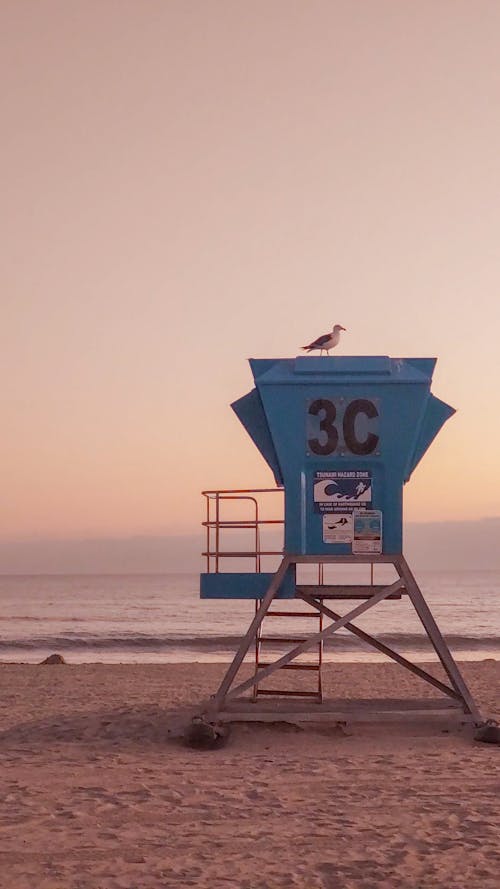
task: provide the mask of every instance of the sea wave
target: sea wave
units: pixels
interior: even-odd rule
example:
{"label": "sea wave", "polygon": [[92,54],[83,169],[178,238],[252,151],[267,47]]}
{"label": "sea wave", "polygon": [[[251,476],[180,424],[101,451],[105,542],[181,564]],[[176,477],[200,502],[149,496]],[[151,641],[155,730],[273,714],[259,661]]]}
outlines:
{"label": "sea wave", "polygon": [[[0,652],[45,649],[71,651],[85,650],[112,651],[167,651],[172,649],[234,651],[241,642],[241,636],[231,635],[200,635],[194,636],[176,635],[120,634],[111,635],[75,634],[42,634],[23,638],[0,638]],[[450,648],[459,651],[500,649],[500,637],[496,635],[472,635],[450,634],[445,637]],[[398,649],[425,650],[430,648],[429,639],[423,634],[390,633],[392,634],[379,634],[376,638],[387,646]],[[324,646],[326,651],[346,651],[369,650],[370,646],[352,635],[337,633],[334,638],[325,640]],[[291,647],[284,641],[282,644],[274,643],[269,648],[282,650],[283,646]]]}

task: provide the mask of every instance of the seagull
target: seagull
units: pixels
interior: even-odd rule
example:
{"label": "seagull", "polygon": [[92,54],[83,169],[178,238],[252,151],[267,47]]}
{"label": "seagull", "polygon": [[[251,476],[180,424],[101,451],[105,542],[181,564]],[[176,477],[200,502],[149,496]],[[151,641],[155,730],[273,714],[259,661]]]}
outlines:
{"label": "seagull", "polygon": [[308,352],[319,349],[321,355],[324,350],[329,354],[329,350],[338,344],[340,337],[340,331],[345,331],[346,329],[341,325],[335,324],[331,333],[325,334],[319,337],[314,341],[308,345],[301,347]]}

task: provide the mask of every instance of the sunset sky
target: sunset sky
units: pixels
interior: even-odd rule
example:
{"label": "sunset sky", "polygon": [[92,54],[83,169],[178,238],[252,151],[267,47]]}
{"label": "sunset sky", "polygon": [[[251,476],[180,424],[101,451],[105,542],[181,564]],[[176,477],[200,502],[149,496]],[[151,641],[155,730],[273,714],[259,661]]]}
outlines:
{"label": "sunset sky", "polygon": [[405,490],[405,516],[412,521],[472,519],[500,515],[500,4],[495,0],[32,0],[2,0],[0,11],[1,171],[2,179],[1,346],[2,400],[0,540],[193,533],[202,519],[202,488],[272,486],[273,477],[228,405],[253,387],[247,357],[289,357],[337,321],[347,328],[338,351],[344,355],[438,356],[432,391],[459,411],[445,426]]}

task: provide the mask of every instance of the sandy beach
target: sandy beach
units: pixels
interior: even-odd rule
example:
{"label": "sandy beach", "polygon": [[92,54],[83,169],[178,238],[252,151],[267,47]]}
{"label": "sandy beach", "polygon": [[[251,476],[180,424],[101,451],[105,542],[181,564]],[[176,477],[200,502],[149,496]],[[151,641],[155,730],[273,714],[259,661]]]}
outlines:
{"label": "sandy beach", "polygon": [[[295,886],[310,889],[370,889],[375,886],[411,889],[463,889],[472,885],[486,889],[497,887],[500,868],[500,760],[498,747],[474,742],[469,728],[431,724],[324,726],[236,725],[225,748],[208,752],[186,748],[175,734],[179,712],[214,692],[224,665],[67,665],[45,666],[1,664],[1,851],[0,886],[5,889],[152,889],[163,887],[258,889]],[[326,696],[431,696],[434,691],[393,664],[340,664],[325,667]],[[500,717],[500,661],[463,664],[463,672],[485,715]]]}

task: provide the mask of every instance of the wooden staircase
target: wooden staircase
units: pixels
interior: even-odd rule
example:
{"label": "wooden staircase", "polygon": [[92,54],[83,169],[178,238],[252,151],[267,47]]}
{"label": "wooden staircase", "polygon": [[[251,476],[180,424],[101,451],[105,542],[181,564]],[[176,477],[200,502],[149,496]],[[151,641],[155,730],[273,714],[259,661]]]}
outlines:
{"label": "wooden staircase", "polygon": [[[292,646],[305,641],[310,636],[323,630],[323,615],[315,609],[298,609],[294,605],[294,610],[270,609],[267,613],[257,632],[255,642],[255,672],[273,663],[269,656],[271,646]],[[252,700],[256,702],[259,697],[269,696],[310,698],[321,703],[323,699],[322,690],[322,677],[323,643],[321,640],[312,650],[307,662],[298,661],[284,665],[281,669],[291,671],[309,673],[314,680],[314,688],[263,688],[258,685],[253,686]],[[263,629],[273,618],[286,619],[290,628],[290,635],[270,635]],[[311,633],[304,635],[301,628],[300,634],[292,629],[294,621],[296,627],[298,620],[303,622],[307,620],[311,625]],[[257,608],[260,603],[255,603]]]}

